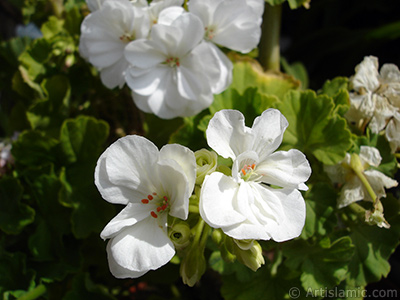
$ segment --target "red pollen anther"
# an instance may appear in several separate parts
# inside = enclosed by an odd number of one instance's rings
[[[152,195],[148,195],[147,197],[149,200],[153,200],[153,196]]]
[[[255,164],[252,164],[251,168],[254,169],[255,168]]]
[[[158,194],[155,192],[151,193],[155,196]]]
[[[181,66],[180,65],[179,61],[177,61],[176,64],[177,67]]]
[[[165,203],[163,206],[162,204],[161,210],[165,211],[164,210],[168,207],[167,206]]]
[[[241,169],[243,170],[241,170],[244,176],[245,174],[246,176],[246,172],[244,168]]]
[[[154,211],[150,211],[152,212],[150,213],[153,218],[158,218],[158,216]]]
[[[162,209],[162,207],[157,207],[157,212],[160,212]]]
[[[165,196],[162,198],[166,201],[168,201],[168,200],[167,196]]]
[[[149,200],[147,199],[143,199],[140,201],[144,204],[148,204],[149,202]]]

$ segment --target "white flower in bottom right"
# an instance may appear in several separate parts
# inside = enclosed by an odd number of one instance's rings
[[[305,202],[298,189],[306,190],[305,182],[311,174],[311,168],[304,154],[297,150],[283,151],[275,151],[281,143],[284,132],[288,125],[286,118],[277,109],[270,109],[254,120],[252,128],[246,127],[244,123],[244,117],[239,111],[231,110],[218,111],[210,121],[206,132],[208,145],[221,156],[233,159],[232,176],[227,176],[217,171],[205,177],[200,196],[200,215],[212,228],[220,228],[227,235],[238,240],[249,239],[274,240],[279,242],[288,240],[299,236],[305,223]]]

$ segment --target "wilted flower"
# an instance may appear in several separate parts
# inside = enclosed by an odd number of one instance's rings
[[[354,202],[361,200],[365,200],[375,202],[376,200],[386,196],[385,188],[389,188],[397,186],[397,181],[390,178],[379,171],[369,167],[378,167],[382,159],[378,149],[367,146],[361,146],[359,155],[353,153],[351,156],[348,152],[343,161],[336,165],[332,166],[325,166],[324,168],[331,180],[336,183],[343,184],[338,202],[338,207],[340,208],[345,207]],[[371,192],[367,191],[369,187],[372,188],[374,195],[377,199],[372,199]],[[364,178],[368,182],[363,182]]]
[[[284,116],[277,109],[268,109],[260,116],[255,119],[252,128],[245,127],[244,117],[239,111],[225,110],[216,113],[210,121],[206,132],[208,144],[221,156],[233,159],[232,178],[216,171],[206,177],[202,187],[200,199],[200,213],[203,219],[212,227],[222,229],[225,234],[238,240],[249,239],[257,239],[283,241],[291,239],[297,236],[301,233],[305,220],[305,202],[298,189],[307,189],[304,183],[309,177],[311,173],[311,168],[305,156],[299,150],[281,151],[274,152],[279,146],[288,123]]]
[[[95,183],[103,198],[109,202],[127,205],[118,215],[108,223],[101,233],[102,239],[110,239],[107,246],[107,250],[110,269],[114,276],[120,278],[136,278],[167,263],[175,254],[174,245],[168,235],[167,225],[168,215],[181,219],[186,219],[188,215],[189,198],[194,188],[196,167],[194,153],[186,147],[174,144],[165,146],[159,151],[153,143],[141,136],[127,136],[118,140],[107,149],[101,156],[98,161],[95,172]]]

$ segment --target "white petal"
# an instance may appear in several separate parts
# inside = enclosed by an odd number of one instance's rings
[[[109,182],[120,188],[123,194],[127,189],[131,192],[126,196],[133,197],[129,200],[139,202],[143,196],[154,191],[153,178],[152,169],[158,159],[158,149],[152,142],[141,136],[131,135],[119,139],[106,150],[106,168]],[[105,174],[99,173],[100,176]]]
[[[380,85],[378,77],[379,76],[378,69],[378,59],[373,56],[364,57],[364,60],[358,65],[357,65],[355,69],[356,73],[351,80],[351,82],[355,90],[359,90],[363,88],[370,92],[374,92]]]
[[[120,211],[118,215],[113,218],[104,228],[100,235],[102,239],[107,239],[111,238],[117,234],[126,227],[131,226],[144,219],[150,216],[150,212],[152,209],[149,204],[137,203],[128,203],[126,207]]]
[[[255,151],[259,154],[261,161],[270,154],[278,148],[282,141],[284,132],[288,126],[288,123],[285,117],[281,114],[279,110],[275,109],[269,109],[261,113],[263,114],[255,119],[251,130],[255,137],[254,142],[251,149]]]
[[[192,191],[189,186],[188,180],[179,164],[175,160],[169,159],[165,159],[159,161],[155,170],[159,178],[160,187],[157,191],[163,191],[163,195],[169,197],[170,209],[169,215],[182,219],[187,219],[188,215],[189,203],[189,198]]]
[[[259,18],[245,2],[241,0],[234,0],[229,2],[225,1],[220,4],[215,12],[214,19],[217,31],[212,41],[218,44],[239,52],[247,53],[256,47],[260,39],[261,34],[261,30],[259,22]]]
[[[210,121],[206,131],[207,141],[209,146],[220,155],[227,159],[229,157],[235,159],[240,153],[251,149],[253,137],[249,130],[249,128],[245,126],[243,114],[235,110],[221,110],[214,115]]]
[[[164,67],[163,66],[150,68],[145,70],[133,67],[129,68],[126,72],[126,82],[132,91],[143,96],[150,96],[158,90],[163,83],[170,75],[170,71],[168,67]]]
[[[398,182],[380,172],[376,170],[371,169],[364,172],[365,175],[378,198],[385,197],[386,197],[386,194],[385,189],[396,187],[398,184]]]
[[[346,183],[343,185],[338,203],[338,208],[342,208],[347,206],[354,202],[365,199],[364,189],[362,184],[360,180],[354,175],[353,177],[347,179]]]
[[[187,178],[189,183],[190,193],[191,193],[194,186],[195,181],[196,177],[196,161],[194,153],[188,148],[178,144],[169,144],[164,146],[160,150],[160,160],[165,159],[172,159],[176,161],[181,167],[185,174]]]
[[[176,5],[177,6],[172,6],[167,9],[163,9],[159,12],[158,16],[158,20],[157,23],[160,24],[167,25],[171,25],[173,21],[177,19],[179,17],[186,12],[184,8],[180,6]],[[180,1],[178,2],[182,2],[184,1]],[[154,15],[153,18],[154,20]]]
[[[121,231],[117,236],[110,240],[110,245],[109,252],[116,264],[126,269],[137,272],[144,272],[157,269],[169,262],[175,253],[173,244],[163,229],[158,226],[158,224],[154,218],[148,218],[130,227],[128,227]]]
[[[279,220],[280,221],[269,228],[268,227],[268,231],[272,237],[272,239],[278,242],[281,242],[289,240],[299,236],[301,233],[305,223],[306,211],[305,202],[301,194],[298,190],[284,189],[271,189],[270,192],[280,199],[282,209],[282,213],[283,217]]]
[[[140,68],[145,69],[154,67],[159,64],[166,60],[165,53],[159,50],[158,44],[153,41],[151,41],[144,39],[140,39],[129,43],[125,49],[125,56],[129,63]]]
[[[140,277],[148,272],[150,270],[139,272],[131,270],[120,265],[116,262],[112,254],[111,249],[111,241],[109,241],[106,248],[107,252],[108,263],[109,265],[110,270],[114,277],[122,279],[123,278],[136,278]]]
[[[102,69],[100,72],[101,81],[107,88],[112,89],[116,87],[122,88],[125,83],[125,72],[129,65],[129,63],[122,57],[119,61],[112,65],[108,67]]]
[[[182,57],[188,53],[193,49],[202,41],[204,34],[204,27],[202,22],[199,17],[193,14],[189,13],[185,13],[178,17],[171,25],[172,26],[183,29],[182,35],[179,40],[177,50],[174,54],[178,57]]]
[[[246,219],[243,215],[239,213],[233,205],[233,201],[236,196],[239,186],[232,178],[218,172],[216,172],[206,176],[201,189],[199,208],[201,217],[213,228],[219,228],[238,224],[242,222]]]
[[[263,176],[261,180],[263,182],[281,187],[294,188],[298,188],[298,186],[308,180],[311,174],[311,168],[304,154],[298,150],[292,149],[288,151],[281,151],[273,153],[257,165],[256,164],[255,172]]]
[[[380,165],[382,158],[380,154],[378,149],[373,147],[367,146],[361,146],[360,149],[360,155],[359,155],[362,162],[362,163],[366,163],[371,166],[377,167]]]
[[[192,100],[196,100],[199,94],[203,93],[204,85],[200,78],[191,70],[185,67],[185,65],[181,65],[181,66],[177,68],[177,87],[180,95],[185,98]]]
[[[197,59],[201,64],[203,69],[202,73],[206,75],[208,79],[209,84],[213,93],[218,94],[222,92],[228,88],[232,81],[232,76],[233,64],[225,54],[216,46],[212,43],[204,41],[200,45],[195,48],[192,53],[201,60]]]

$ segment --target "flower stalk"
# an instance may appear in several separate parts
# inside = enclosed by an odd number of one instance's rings
[[[279,45],[281,25],[282,5],[278,5],[272,6],[266,2],[263,16],[262,33],[259,46],[259,55],[258,59],[265,71],[266,70],[280,71],[280,47]]]

